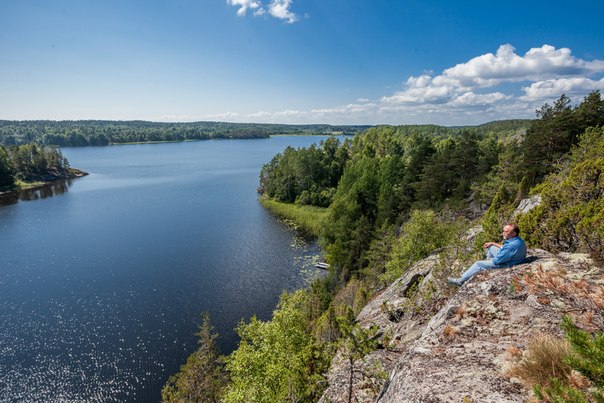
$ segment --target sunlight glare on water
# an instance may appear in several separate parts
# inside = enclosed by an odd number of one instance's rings
[[[168,377],[176,372],[196,346],[195,334],[203,311],[208,311],[218,333],[221,352],[228,353],[237,346],[236,325],[256,314],[261,319],[269,319],[281,292],[302,287],[321,273],[313,267],[319,256],[318,246],[296,236],[293,231],[262,208],[257,201],[258,174],[262,165],[287,146],[305,146],[321,139],[302,136],[252,140],[205,141],[186,143],[76,148],[63,150],[71,165],[91,173],[88,177],[54,184],[54,189],[43,189],[4,199],[0,214],[0,401],[160,401],[160,392]]]

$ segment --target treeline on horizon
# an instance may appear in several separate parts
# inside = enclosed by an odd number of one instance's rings
[[[349,366],[350,378],[360,377],[377,395],[387,376],[376,367],[371,373],[358,371],[354,363],[376,348],[388,348],[385,341],[378,342],[375,328],[362,328],[354,319],[369,299],[400,276],[417,261],[438,250],[441,268],[434,274],[432,291],[422,295],[413,290],[405,291],[408,305],[400,308],[381,307],[395,321],[407,312],[435,313],[445,297],[452,292],[445,279],[456,266],[457,271],[479,257],[482,242],[499,239],[503,223],[518,219],[522,234],[530,245],[552,251],[585,252],[604,262],[604,103],[598,91],[589,94],[575,107],[564,94],[553,105],[544,104],[534,121],[503,122],[472,128],[443,128],[439,126],[382,126],[370,128],[353,139],[342,142],[334,138],[308,148],[288,148],[265,165],[259,175],[262,196],[293,210],[312,207],[321,221],[319,241],[331,267],[327,277],[314,281],[308,288],[284,294],[270,321],[263,322],[254,317],[248,322],[242,321],[237,330],[240,338],[239,347],[225,358],[218,355],[213,330],[206,315],[200,328],[199,348],[167,383],[161,395],[164,401],[214,401],[235,402],[258,401],[317,401],[327,386],[326,372],[335,353]],[[518,217],[513,212],[522,198],[539,193],[542,205]],[[483,229],[472,242],[461,235],[478,225]],[[345,400],[355,401],[351,380]]]
[[[16,145],[34,143],[41,145],[66,146],[103,146],[113,144],[147,142],[178,141],[216,139],[233,139],[266,138],[272,135],[285,134],[332,135],[353,135],[361,132],[371,126],[337,125],[294,125],[216,122],[184,122],[178,123],[139,121],[115,121],[93,120],[57,121],[44,120],[18,121],[0,120],[0,145]]]

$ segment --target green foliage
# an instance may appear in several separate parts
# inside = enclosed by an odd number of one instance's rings
[[[480,178],[473,186],[475,200],[484,204],[490,205],[496,193],[502,189],[506,195],[516,194],[518,188],[518,184],[522,178],[522,172],[520,156],[522,152],[522,144],[514,139],[506,144],[498,143],[496,151],[490,150],[484,150],[485,153],[497,153],[497,163],[491,166],[490,170],[485,174],[481,174]],[[483,162],[479,169],[486,169],[487,163]],[[490,159],[489,163],[495,162]],[[492,154],[489,158],[494,158]]]
[[[383,283],[383,276],[386,271],[386,266],[390,259],[392,248],[398,238],[395,234],[392,226],[384,225],[377,230],[374,238],[364,256],[366,267],[359,272],[369,288],[375,288],[380,287]]]
[[[501,147],[498,141],[498,135],[493,132],[488,132],[482,139],[478,140],[478,160],[476,168],[479,175],[483,176],[489,173],[494,166],[499,162],[499,155],[501,151]]]
[[[386,265],[386,272],[383,279],[387,282],[391,282],[398,277],[415,262],[426,257],[438,249],[446,246],[454,242],[456,238],[459,238],[459,227],[454,223],[448,223],[443,220],[438,218],[434,211],[428,210],[415,210],[411,213],[411,217],[403,227],[401,234],[398,240],[394,245],[389,259]]]
[[[571,366],[589,379],[597,388],[604,389],[604,331],[593,336],[577,327],[568,316],[564,316],[562,325],[566,336],[572,346],[574,354],[568,357],[568,361]]]
[[[13,169],[12,165],[6,152],[3,147],[0,147],[0,189],[13,187],[15,181]]]
[[[238,349],[233,352],[226,362],[232,380],[226,390],[224,402],[269,402],[292,401],[312,401],[318,399],[325,385],[322,374],[326,369],[329,363],[328,357],[312,335],[311,324],[315,321],[313,305],[317,303],[310,292],[304,290],[289,294],[283,294],[278,308],[274,313],[272,320],[268,322],[259,321],[254,316],[248,324],[243,323],[239,325],[238,332],[241,340]]]
[[[500,153],[497,135],[491,131],[487,132],[482,129],[454,128],[427,125],[423,126],[382,126],[369,129],[353,139],[352,144],[339,145],[336,141],[327,142],[321,147],[311,147],[307,149],[287,149],[263,167],[260,177],[260,191],[270,198],[289,203],[329,206],[321,241],[329,260],[337,270],[340,280],[344,282],[358,273],[363,273],[371,261],[376,261],[375,248],[388,251],[389,245],[379,245],[374,242],[404,223],[408,218],[412,208],[439,208],[445,205],[461,207],[469,195],[474,184],[483,181]],[[524,123],[511,124],[511,130],[519,129]]]
[[[554,251],[582,251],[590,253],[595,259],[604,260],[604,156],[604,128],[590,128],[580,138],[580,142],[572,151],[568,158],[568,163],[559,165],[557,173],[551,175],[538,187],[532,191],[541,194],[543,204],[521,216],[518,222],[525,234],[525,238],[531,245]]]
[[[366,355],[377,349],[378,345],[377,334],[379,329],[377,325],[373,325],[368,328],[361,327],[354,319],[354,314],[350,308],[345,315],[337,318],[339,330],[342,336],[338,343],[339,349],[343,356],[348,362],[349,368],[348,391],[348,402],[353,402],[353,385],[354,375],[356,371],[356,361],[363,360]],[[367,378],[371,378],[371,375],[359,370],[362,377]]]
[[[594,91],[585,97],[581,104],[575,108],[570,107],[570,99],[563,94],[552,106],[546,103],[537,113],[538,118],[527,131],[523,146],[522,162],[525,173],[531,184],[539,183],[545,176],[554,170],[561,157],[571,149],[578,141],[578,137],[589,127],[600,126],[604,124],[604,100],[601,99],[599,91]]]
[[[510,119],[508,120],[504,120],[494,121],[480,125],[477,128],[486,132],[496,132],[501,133],[507,137],[514,136],[520,134],[524,134],[529,126],[533,121],[529,119]]]
[[[7,148],[0,146],[0,188],[9,188],[13,186],[16,181],[42,181],[66,176],[70,171],[69,163],[58,148],[54,147],[42,147],[35,144],[27,144],[18,146],[14,145]]]
[[[480,157],[479,138],[475,132],[463,129],[458,136],[446,138],[436,143],[436,152],[424,167],[419,181],[416,185],[418,202],[425,206],[434,208],[449,200],[462,201],[468,196],[472,181],[476,179]],[[484,163],[488,163],[485,159]]]
[[[538,384],[534,386],[533,390],[537,398],[541,400],[553,403],[588,403],[590,402],[583,392],[571,386],[566,385],[557,378],[550,379],[549,385],[545,386],[544,387]]]
[[[330,223],[325,229],[323,242],[328,256],[329,261],[341,267],[356,270],[360,269],[362,255],[371,241],[371,233],[378,215],[379,181],[379,159],[375,157],[371,158],[366,157],[349,166],[342,178],[332,205],[329,210],[326,222]]]
[[[268,163],[264,165],[260,173],[260,181],[259,192],[278,201],[306,205],[312,205],[326,207],[330,204],[335,193],[335,189],[342,174],[346,163],[349,157],[349,141],[341,145],[338,139],[332,137],[321,143],[321,147],[311,146],[307,148],[295,149],[291,147],[286,148],[283,153],[278,154]]]
[[[483,243],[499,239],[501,239],[501,232],[504,225],[510,222],[513,212],[513,206],[509,201],[512,196],[508,194],[504,185],[502,185],[495,195],[487,211],[482,218],[481,223],[483,231],[475,238],[475,249],[482,249]]]
[[[217,337],[210,323],[209,313],[205,312],[197,334],[199,347],[194,353],[189,356],[186,363],[182,366],[177,374],[171,376],[162,390],[162,401],[174,403],[195,402],[219,402],[221,394],[227,380],[222,361],[222,357],[219,357],[215,341]]]
[[[407,219],[412,208],[441,207],[445,205],[461,207],[470,193],[473,183],[481,181],[495,162],[499,151],[495,134],[489,133],[489,139],[484,141],[478,131],[466,129],[448,129],[436,126],[414,127],[384,127],[371,128],[353,140],[350,160],[340,181],[328,214],[323,241],[329,260],[339,268],[342,280],[347,280],[353,273],[372,273],[365,269],[371,260],[376,261],[372,245],[387,231],[391,231]],[[389,245],[381,245],[381,250],[389,250]]]

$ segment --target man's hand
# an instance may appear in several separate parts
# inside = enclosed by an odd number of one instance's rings
[[[492,246],[502,247],[501,246],[501,245],[497,243],[493,242],[488,242],[484,244],[483,247],[484,248],[486,249]]]

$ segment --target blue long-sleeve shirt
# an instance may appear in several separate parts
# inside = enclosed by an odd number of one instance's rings
[[[526,258],[526,245],[523,239],[518,236],[515,237],[507,240],[506,239],[502,247],[492,261],[495,265],[504,265],[511,266],[519,264],[523,262]]]

